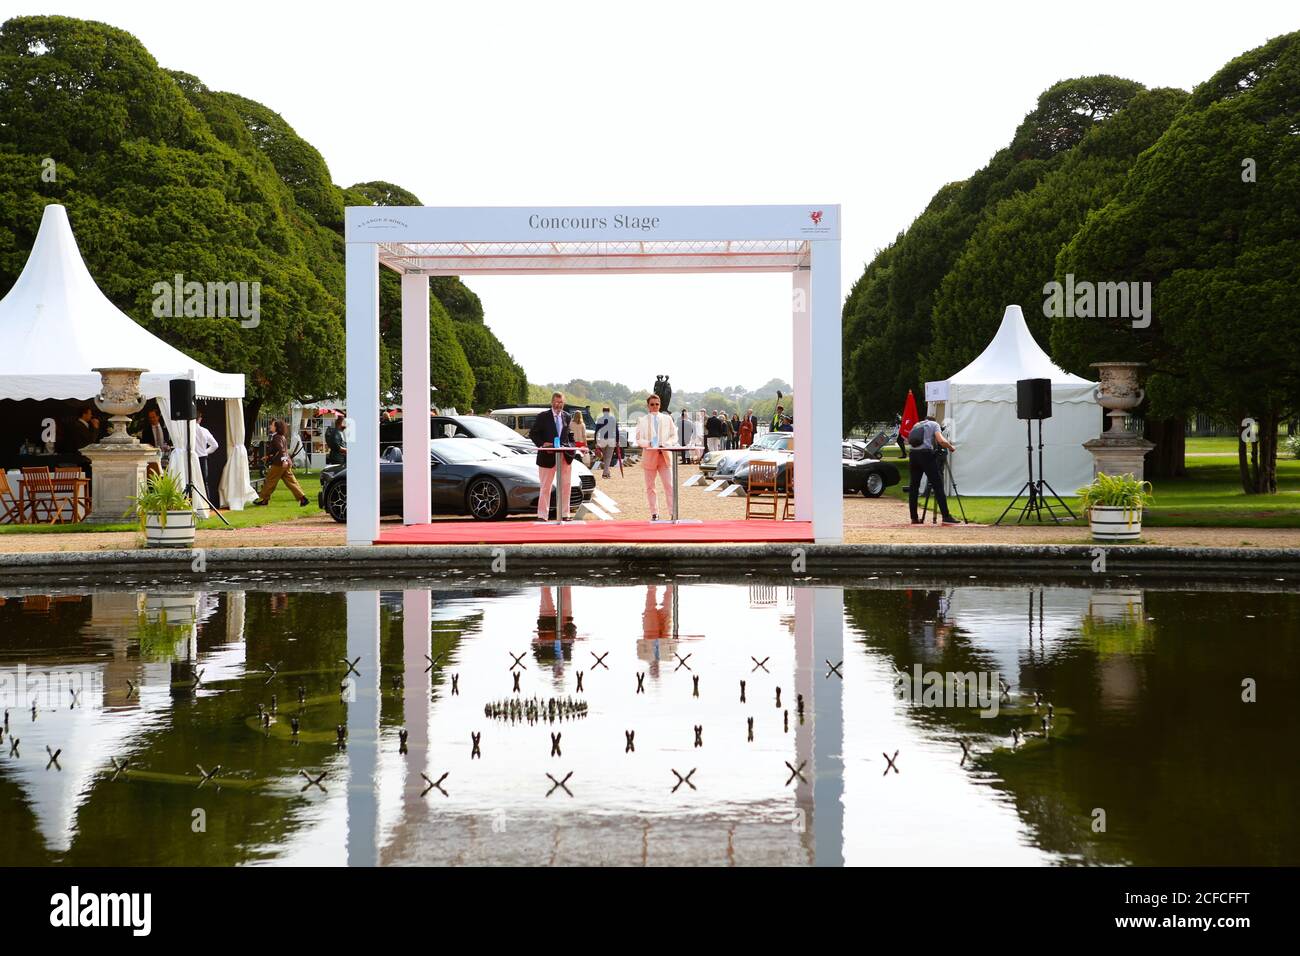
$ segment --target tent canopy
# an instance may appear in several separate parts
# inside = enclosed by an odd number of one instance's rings
[[[951,426],[948,436],[961,449],[951,462],[952,472],[963,495],[1014,495],[1027,479],[1025,423],[1017,417],[1017,380],[1029,378],[1051,379],[1052,416],[1042,422],[1044,476],[1060,495],[1067,497],[1093,478],[1093,460],[1081,443],[1098,436],[1102,429],[1102,410],[1095,397],[1096,384],[1059,368],[1036,342],[1027,327],[1020,305],[1008,305],[997,333],[980,356],[947,380],[947,400],[943,416]],[[1038,428],[1035,423],[1033,435],[1037,471]]]
[[[171,378],[192,378],[201,397],[235,399],[244,397],[244,375],[219,373],[202,365],[149,332],[110,302],[96,285],[81,256],[63,205],[47,204],[32,251],[20,276],[0,304],[0,399],[91,399],[101,391],[101,377],[91,369],[103,367],[147,368],[140,387],[146,398],[166,396]]]

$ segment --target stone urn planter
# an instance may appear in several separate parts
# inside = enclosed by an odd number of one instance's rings
[[[1089,366],[1098,370],[1100,380],[1095,390],[1094,396],[1111,420],[1111,427],[1103,436],[1103,440],[1110,435],[1117,439],[1130,433],[1124,423],[1125,416],[1141,404],[1145,397],[1145,391],[1138,384],[1139,370],[1146,365],[1141,362],[1097,362]]]
[[[91,369],[101,375],[101,392],[94,399],[97,406],[110,416],[111,430],[99,444],[140,444],[126,432],[130,416],[140,411],[145,405],[145,399],[140,390],[140,378],[145,370],[139,368],[112,367]]]

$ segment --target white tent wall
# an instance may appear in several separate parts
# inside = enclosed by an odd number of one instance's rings
[[[1052,417],[1042,421],[1043,476],[1061,498],[1067,498],[1093,478],[1093,457],[1081,444],[1101,434],[1102,409],[1095,399],[1096,384],[1057,367],[1031,335],[1019,305],[1008,305],[998,330],[982,354],[947,380],[948,395],[944,408],[949,438],[959,450],[950,460],[951,473],[961,494],[976,496],[1013,496],[1028,480],[1026,423],[1017,417],[1017,380],[1038,378],[1052,381]],[[1038,477],[1038,421],[1032,423],[1035,477]]]
[[[948,437],[959,449],[949,460],[949,466],[960,493],[973,496],[1013,496],[1027,481],[1025,422],[1017,417],[1016,386],[950,386]],[[1042,421],[1044,476],[1059,496],[1067,498],[1092,479],[1093,458],[1080,442],[1101,433],[1103,411],[1093,398],[1092,386],[1054,385],[1052,389],[1052,417]],[[1035,475],[1038,470],[1038,422],[1031,422]]]
[[[245,445],[245,430],[243,406],[241,401],[229,400],[225,402],[226,414],[227,462],[220,479],[218,493],[222,504],[230,510],[241,510],[258,496],[251,482],[248,454]]]
[[[93,368],[123,367],[148,369],[141,377],[141,392],[146,400],[157,399],[175,448],[189,447],[181,422],[171,422],[165,410],[169,402],[169,382],[175,378],[191,378],[200,397],[227,401],[227,421],[238,420],[239,452],[235,449],[236,431],[230,430],[227,467],[221,483],[236,492],[228,506],[238,511],[250,497],[237,490],[251,487],[247,454],[243,451],[242,402],[245,392],[244,375],[215,372],[149,332],[105,297],[84,263],[63,205],[46,205],[32,251],[17,281],[0,302],[0,399],[31,400],[67,399],[92,400],[101,390],[101,377]],[[184,454],[172,456],[184,478]],[[192,457],[196,483],[200,481],[196,455]]]

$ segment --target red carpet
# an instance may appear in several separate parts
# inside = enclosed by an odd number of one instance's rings
[[[382,530],[375,544],[544,544],[567,543],[595,544],[618,543],[710,543],[812,542],[812,522],[754,520],[712,521],[678,525],[640,521],[575,521],[565,525],[543,525],[531,520],[488,522],[450,520],[421,525],[396,526]]]

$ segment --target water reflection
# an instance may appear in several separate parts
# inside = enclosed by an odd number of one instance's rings
[[[747,587],[661,579],[641,585],[475,585],[284,591],[246,581],[242,589],[17,593],[0,597],[0,693],[10,721],[0,744],[0,861],[7,863],[295,864],[594,863],[1297,863],[1296,770],[1279,762],[1300,721],[1285,703],[1300,687],[1294,646],[1300,603],[1294,594],[1056,587],[906,586],[892,581],[852,590],[757,583]],[[995,714],[899,698],[898,673],[997,673],[1008,685]],[[1252,675],[1264,685],[1259,704],[1242,704],[1239,684]],[[1107,808],[1109,832],[1093,832],[1091,810]],[[202,789],[196,765],[223,768]]]

